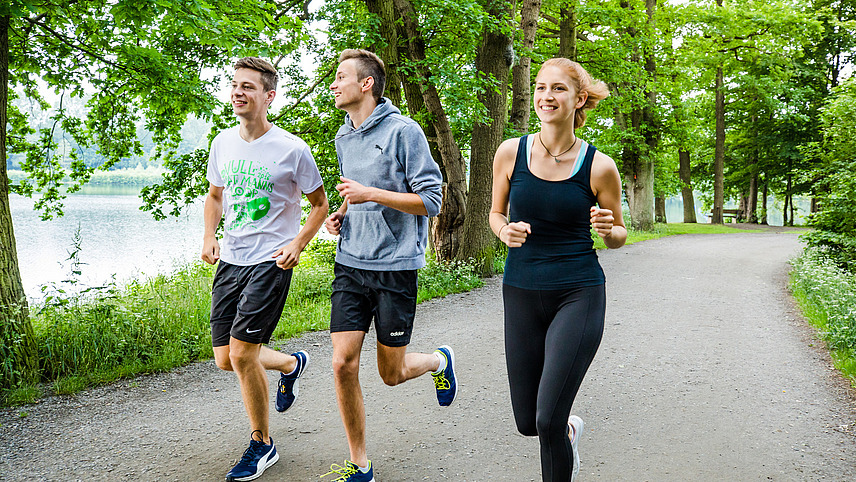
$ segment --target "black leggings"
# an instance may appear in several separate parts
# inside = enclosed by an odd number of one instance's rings
[[[573,465],[573,456],[568,434],[568,420],[576,394],[599,346],[603,334],[605,311],[605,285],[559,290],[529,290],[503,285],[503,294],[505,313],[505,341],[507,366],[513,411],[518,430],[525,435],[540,437],[542,481],[565,482],[570,481]]]

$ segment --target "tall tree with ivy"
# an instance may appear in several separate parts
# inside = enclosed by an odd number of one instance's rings
[[[211,121],[222,108],[215,95],[223,77],[202,78],[209,72],[226,73],[237,56],[254,55],[275,59],[291,53],[306,37],[301,18],[306,12],[304,0],[278,2],[273,0],[163,1],[142,2],[134,0],[7,0],[0,8],[0,123],[0,205],[0,360],[0,390],[36,382],[36,350],[21,282],[8,196],[10,192],[38,198],[35,205],[45,219],[62,214],[62,198],[88,181],[95,168],[106,169],[125,158],[143,153],[137,134],[139,124],[151,132],[157,147],[154,157],[166,161],[174,157],[182,126],[190,115]],[[40,104],[44,110],[50,107],[41,94],[47,89],[60,98],[87,97],[85,113],[78,116],[61,106],[53,110],[48,128],[33,131],[26,111],[10,102],[18,97]],[[7,178],[7,153],[25,153],[26,159],[20,164],[28,178],[14,185]],[[52,132],[60,127],[79,149],[60,152]],[[90,146],[105,160],[99,167],[88,165],[85,154]]]

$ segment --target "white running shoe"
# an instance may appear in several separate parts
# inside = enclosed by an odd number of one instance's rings
[[[572,471],[571,482],[575,481],[578,475],[580,467],[580,462],[578,450],[578,444],[584,429],[584,422],[579,416],[573,415],[569,417],[568,423],[571,428],[571,432],[573,432],[573,436],[571,436],[571,440],[573,459],[573,467]]]

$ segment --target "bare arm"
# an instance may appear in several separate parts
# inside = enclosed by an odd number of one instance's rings
[[[502,242],[511,247],[519,247],[524,243],[531,230],[529,223],[522,222],[509,223],[507,218],[511,175],[513,171],[519,139],[511,139],[503,142],[498,149],[495,155],[493,169],[492,203],[489,218],[489,222],[492,230]]]
[[[216,230],[222,217],[223,211],[223,196],[224,188],[209,184],[209,192],[205,200],[203,213],[204,221],[203,247],[201,257],[206,263],[215,264],[219,258],[220,247],[216,237]]]
[[[344,177],[340,177],[341,183],[335,187],[348,204],[361,204],[367,202],[374,202],[409,214],[420,215],[429,215],[421,198],[418,194],[395,192],[373,187],[365,186],[353,180]]]
[[[601,237],[608,248],[615,249],[619,248],[625,244],[627,236],[627,232],[623,219],[621,200],[621,182],[619,173],[614,161],[608,156],[598,151],[592,164],[591,187],[597,199],[598,206],[591,207],[591,223],[597,234]]]
[[[303,250],[317,233],[323,224],[329,209],[328,199],[322,185],[314,191],[305,195],[311,204],[310,212],[306,222],[297,235],[290,243],[276,252],[273,257],[277,258],[277,265],[283,269],[289,269],[298,265],[300,254]]]

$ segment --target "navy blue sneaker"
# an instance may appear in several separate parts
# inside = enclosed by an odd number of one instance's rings
[[[457,390],[457,384],[454,366],[455,362],[453,350],[448,346],[442,346],[434,351],[446,360],[446,365],[444,369],[438,373],[431,373],[434,380],[438,401],[441,406],[450,406],[456,398]]]
[[[264,444],[264,442],[251,438],[250,445],[245,451],[240,461],[229,472],[226,476],[226,482],[240,482],[253,480],[261,476],[265,470],[274,464],[279,460],[279,456],[277,452],[272,437],[270,445]]]
[[[325,477],[332,474],[339,475],[339,477],[330,481],[331,482],[374,482],[373,471],[371,461],[368,461],[368,468],[367,472],[361,472],[358,466],[352,462],[345,460],[345,466],[341,466],[337,464],[332,464],[330,468],[332,470],[320,477]]]
[[[297,359],[297,365],[293,373],[288,375],[282,373],[279,382],[275,407],[277,411],[284,412],[290,408],[295,402],[299,392],[299,379],[309,362],[309,356],[307,352],[302,350],[291,354]]]

